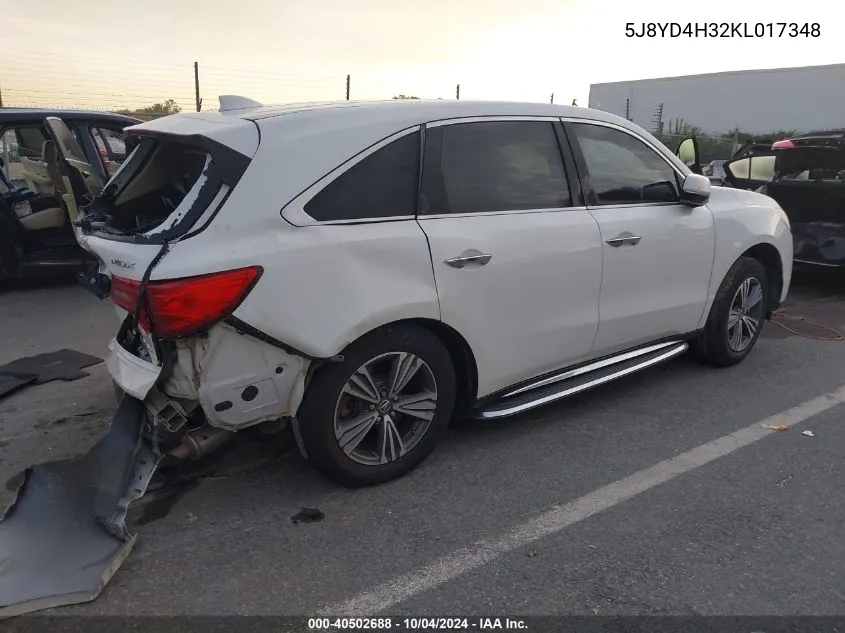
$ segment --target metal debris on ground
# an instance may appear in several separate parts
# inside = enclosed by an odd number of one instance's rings
[[[814,433],[810,430],[806,430],[802,432],[802,435],[809,437],[815,437]]]
[[[762,425],[762,428],[764,428],[776,431],[787,431],[790,427],[787,425],[782,424],[780,425]]]
[[[86,454],[75,460],[43,464],[29,469],[21,483],[16,500],[0,523],[0,619],[53,607],[89,601],[97,597],[129,554],[137,536],[129,533],[125,520],[129,504],[142,496],[158,463],[158,458],[146,446],[143,437],[144,408],[140,401],[126,395],[115,413],[105,437]]]

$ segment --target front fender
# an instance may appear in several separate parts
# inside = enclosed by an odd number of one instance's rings
[[[750,250],[766,244],[778,253],[781,268],[782,284],[779,301],[783,302],[787,296],[792,276],[793,244],[789,220],[777,202],[767,196],[753,192],[719,187],[713,187],[708,205],[713,214],[716,238],[714,264],[707,302],[699,327],[703,327],[709,314],[710,308],[723,279],[736,261]]]

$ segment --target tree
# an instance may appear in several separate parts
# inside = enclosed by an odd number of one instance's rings
[[[420,98],[418,97],[401,94],[396,96],[395,96],[391,99],[396,100],[417,100]]]
[[[168,99],[163,103],[156,103],[152,105],[138,110],[139,113],[143,113],[163,115],[176,114],[181,112],[181,107],[176,103],[174,99]]]

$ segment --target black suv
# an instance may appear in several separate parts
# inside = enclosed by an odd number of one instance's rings
[[[726,183],[733,187],[756,190],[769,196],[779,203],[790,219],[794,241],[794,259],[796,263],[845,268],[845,131],[830,131],[804,134],[775,142],[765,148],[757,148],[751,153],[738,152],[725,166]]]

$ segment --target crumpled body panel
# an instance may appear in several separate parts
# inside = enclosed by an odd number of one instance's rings
[[[833,266],[845,266],[845,223],[821,222],[808,222],[806,223],[792,223],[792,229],[794,244],[794,259],[799,262],[812,263]]]
[[[145,415],[142,402],[126,395],[113,417],[106,436],[86,454],[76,460],[43,464],[29,469],[16,501],[0,524],[0,619],[37,610],[92,600],[96,598],[129,554],[136,538],[127,531],[125,517],[129,504],[143,494],[157,465],[156,456],[142,443],[142,427]]]

